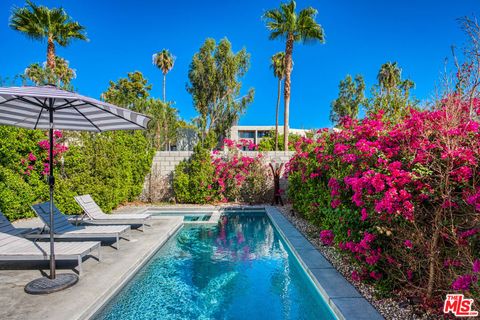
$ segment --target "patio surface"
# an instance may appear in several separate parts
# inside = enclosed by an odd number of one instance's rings
[[[0,306],[0,319],[62,319],[87,319],[110,294],[128,280],[142,264],[152,256],[160,246],[168,240],[183,224],[182,217],[163,217],[152,219],[152,227],[143,232],[136,230],[131,231],[131,241],[121,240],[121,246],[119,251],[108,245],[102,245],[101,252],[101,262],[87,256],[83,263],[83,274],[78,283],[74,286],[63,291],[47,295],[29,295],[24,292],[24,286],[30,281],[48,273],[48,262],[32,262],[20,264],[16,262],[0,263]],[[70,273],[76,266],[76,262],[57,263],[57,273]],[[38,219],[31,219],[14,223],[17,228],[42,226]]]

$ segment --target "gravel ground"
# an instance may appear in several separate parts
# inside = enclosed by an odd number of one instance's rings
[[[351,284],[355,286],[360,293],[388,320],[407,319],[434,319],[433,317],[429,317],[417,310],[412,306],[400,307],[398,303],[405,302],[405,300],[398,300],[391,298],[378,298],[373,286],[359,282],[354,282],[351,277],[351,272],[356,269],[349,262],[336,248],[330,246],[326,246],[322,244],[319,238],[319,234],[320,230],[303,219],[295,215],[290,204],[282,207],[276,207],[329,261]]]

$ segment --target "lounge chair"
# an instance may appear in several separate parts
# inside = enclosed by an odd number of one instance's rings
[[[50,242],[35,242],[26,239],[21,235],[22,231],[14,227],[4,215],[0,211],[0,261],[48,261],[50,258]],[[89,254],[94,250],[98,250],[98,261],[101,257],[100,252],[101,243],[96,241],[90,241],[88,242],[67,242],[55,243],[55,258],[58,260],[76,260],[78,263],[77,269],[80,275],[82,274],[82,258]]]
[[[102,210],[96,203],[90,195],[82,195],[74,197],[76,201],[80,206],[83,210],[85,214],[90,219],[86,221],[96,224],[106,224],[113,225],[117,224],[136,225],[142,225],[142,231],[144,231],[145,225],[150,226],[151,214],[105,214]]]
[[[54,206],[54,237],[61,239],[91,239],[114,238],[116,239],[116,248],[119,249],[119,242],[120,238],[129,239],[124,235],[130,232],[130,226],[125,225],[109,226],[76,226],[70,223],[67,217],[63,214]],[[50,227],[50,202],[44,202],[44,203],[33,205],[32,208],[45,224],[48,227]],[[44,233],[34,234],[27,236],[31,238],[48,238],[50,234]]]

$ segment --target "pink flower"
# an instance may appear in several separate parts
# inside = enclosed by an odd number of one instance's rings
[[[407,269],[407,278],[410,282],[413,278],[413,271],[409,269],[408,271]]]
[[[480,273],[480,260],[478,259],[477,259],[473,262],[472,271],[475,273]]]
[[[63,136],[62,132],[58,130],[54,130],[54,137],[57,138],[62,138]]]
[[[338,208],[336,207],[340,206],[341,202],[340,199],[333,199],[331,202],[331,207],[334,208]]]
[[[36,156],[34,154],[30,152],[28,156],[28,160],[32,162],[37,160]]]
[[[468,274],[465,275],[459,276],[452,284],[452,289],[455,290],[469,290],[472,282],[476,282],[478,277]]]
[[[480,228],[475,228],[459,233],[458,236],[459,238],[463,239],[471,237],[480,231]]]
[[[369,274],[372,279],[376,280],[380,280],[382,276],[382,274],[378,272],[372,271],[371,270],[370,274]]]
[[[368,214],[366,208],[362,208],[361,213],[361,220],[364,221],[368,218]]]
[[[341,155],[345,153],[350,147],[346,145],[342,144],[336,144],[334,147],[334,154],[339,155]]]
[[[404,244],[406,248],[411,249],[413,248],[413,245],[411,241],[409,240],[405,240]]]
[[[330,230],[322,230],[320,233],[320,238],[323,244],[329,246],[333,244],[334,239],[334,235],[332,231]]]
[[[357,282],[361,281],[361,278],[358,272],[356,271],[352,271],[351,276],[353,281]]]

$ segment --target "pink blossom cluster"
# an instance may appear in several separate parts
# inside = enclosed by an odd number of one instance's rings
[[[431,247],[435,231],[440,235],[438,262],[434,264],[437,273],[435,285],[450,283],[458,291],[476,285],[476,275],[469,276],[469,272],[477,273],[480,268],[479,258],[471,255],[480,247],[480,188],[477,168],[480,161],[480,125],[476,118],[471,118],[471,107],[476,114],[480,114],[480,98],[464,101],[456,94],[447,97],[431,110],[411,110],[403,119],[396,123],[385,121],[383,111],[361,120],[345,118],[341,121],[340,130],[331,131],[324,129],[318,131],[315,139],[300,138],[295,145],[296,153],[286,166],[286,174],[291,184],[295,184],[295,194],[290,195],[293,206],[302,210],[304,215],[317,222],[327,218],[330,230],[332,217],[323,218],[320,203],[330,203],[331,208],[343,214],[337,218],[341,233],[336,231],[335,237],[341,250],[348,253],[359,265],[361,271],[351,275],[355,280],[369,279],[378,280],[387,277],[399,286],[414,290],[404,284],[416,281],[417,288],[424,286],[430,269],[417,263],[434,252]],[[439,220],[433,219],[439,211]]]
[[[34,152],[30,152],[26,158],[21,160],[21,164],[25,166],[25,169],[23,173],[27,176],[30,176],[37,166],[43,176],[49,174],[50,168],[49,162],[50,154],[49,156],[50,143],[48,138],[40,141],[38,143],[39,150],[36,156]],[[54,163],[57,163],[57,158],[63,154],[68,151],[68,147],[62,143],[57,141],[63,137],[62,132],[58,130],[54,130],[53,141],[53,147]]]
[[[245,150],[253,151],[258,150],[258,145],[253,142],[252,140],[246,139],[240,139],[239,141],[235,141],[230,139],[223,139],[224,147],[225,147],[242,150],[247,149]]]
[[[323,244],[329,246],[333,244],[334,238],[334,234],[332,230],[322,230],[320,233],[320,238]]]
[[[242,155],[239,151],[246,147],[250,150],[256,150],[257,146],[250,141],[246,140],[240,140],[238,143],[232,140],[226,139],[224,141],[224,145],[233,149],[226,155],[221,156],[221,155],[215,152],[212,156],[212,162],[214,169],[213,184],[216,186],[208,185],[209,189],[215,188],[218,192],[218,196],[220,200],[225,202],[235,200],[230,198],[229,195],[233,193],[234,189],[240,189],[250,173],[253,166],[261,161],[262,155],[258,154],[251,156]]]

